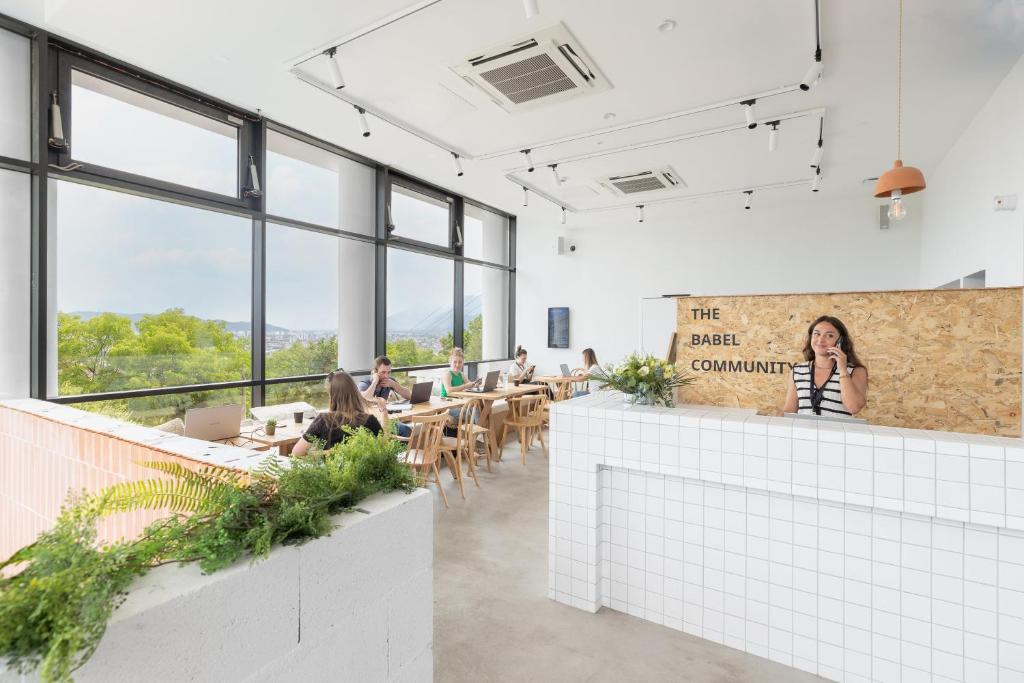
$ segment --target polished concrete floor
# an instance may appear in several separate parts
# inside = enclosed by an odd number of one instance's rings
[[[821,681],[818,677],[605,608],[593,615],[547,599],[548,462],[535,445],[525,468],[520,464],[518,443],[507,445],[504,460],[491,475],[479,469],[480,489],[468,485],[464,502],[447,471],[441,471],[451,506],[446,512],[435,487],[434,592],[434,679],[439,682],[526,681],[686,681],[708,682]]]

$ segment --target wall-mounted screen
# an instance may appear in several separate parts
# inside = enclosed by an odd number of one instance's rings
[[[556,307],[552,308],[548,308],[548,348],[569,348],[569,308],[565,307]]]

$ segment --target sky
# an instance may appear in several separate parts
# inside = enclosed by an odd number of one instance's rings
[[[111,311],[121,313],[153,313],[177,306],[198,317],[246,322],[251,316],[251,223],[249,219],[56,180],[50,186],[56,200],[57,304],[60,311]],[[225,194],[234,194],[236,140],[218,125],[199,127],[86,88],[90,81],[79,77],[73,91],[73,157],[82,160]],[[270,140],[267,174],[263,184],[270,213],[365,234],[373,232],[373,169],[279,136]],[[298,331],[336,327],[340,238],[267,224],[267,322]],[[389,248],[388,313],[452,305],[452,261]],[[447,208],[414,200],[396,191],[393,198],[393,221],[400,226],[396,233],[424,240],[447,239]],[[480,291],[478,269],[468,268],[465,295]],[[373,246],[350,241],[358,258],[373,259]],[[467,230],[478,230],[479,221],[467,217]]]

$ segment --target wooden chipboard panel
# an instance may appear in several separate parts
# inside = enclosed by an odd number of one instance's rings
[[[1022,288],[995,288],[966,290],[937,290],[678,298],[677,364],[698,378],[696,383],[681,390],[680,402],[757,408],[761,414],[777,414],[791,378],[790,363],[799,362],[809,324],[821,314],[834,315],[845,323],[869,375],[868,405],[859,416],[874,424],[956,432],[1020,436],[1022,348]]]

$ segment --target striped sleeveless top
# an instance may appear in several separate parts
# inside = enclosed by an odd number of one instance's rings
[[[812,400],[813,390],[813,361],[793,365],[793,379],[797,392],[799,414],[819,414],[814,411]],[[842,403],[838,372],[834,365],[833,372],[823,386],[818,389],[821,397],[819,405],[821,415],[830,415],[848,416],[852,415]],[[854,371],[853,366],[847,366],[848,375]]]

